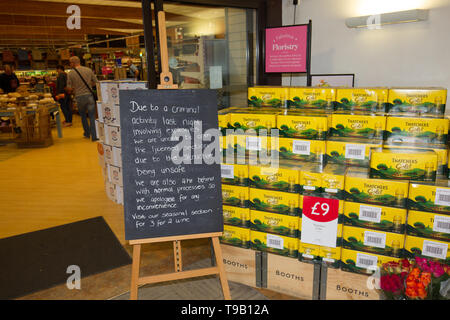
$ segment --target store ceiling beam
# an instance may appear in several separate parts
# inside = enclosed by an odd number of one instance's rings
[[[51,37],[54,35],[80,36],[89,35],[128,35],[133,32],[127,32],[123,28],[124,32],[120,31],[105,30],[98,28],[82,28],[79,30],[69,30],[65,28],[55,27],[46,27],[32,28],[25,26],[15,26],[12,28],[9,26],[0,26],[0,36],[5,35],[11,34],[28,35],[41,35],[45,38],[47,37]]]
[[[17,39],[24,40],[37,40],[46,41],[46,39],[41,39],[43,38],[29,33],[27,34],[16,34],[14,31],[7,34],[2,34],[0,40],[5,40],[5,41]],[[83,36],[77,35],[57,34],[53,35],[52,34],[52,39],[55,40],[76,41],[85,41],[85,37]]]
[[[22,15],[0,14],[0,25],[4,25],[13,28],[16,26],[43,27],[51,26],[55,27],[59,27],[67,29],[67,18],[63,17],[30,16]],[[122,21],[102,19],[98,19],[84,18],[81,23],[82,28],[107,28],[134,29],[142,27],[142,20],[139,24],[135,23]]]
[[[69,5],[74,4],[68,2],[64,3],[60,2],[40,1],[20,0],[22,1],[0,1],[0,11],[2,14],[34,16],[61,17],[68,18],[67,9]],[[108,6],[89,4],[77,4],[80,8],[82,21],[85,19],[105,19],[109,20],[114,18],[121,19],[140,19],[142,22],[142,9],[140,8],[120,6]],[[167,13],[167,20],[171,19],[179,21],[186,20],[192,20],[191,18],[177,14]]]

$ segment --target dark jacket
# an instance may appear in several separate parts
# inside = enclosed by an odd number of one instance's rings
[[[65,92],[64,88],[67,87],[67,74],[64,72],[62,72],[58,74],[58,75],[56,83],[56,95],[60,94],[65,93]]]
[[[16,90],[19,86],[20,85],[19,80],[15,74],[15,73],[10,74],[12,75],[8,75],[5,73],[1,74],[0,75],[0,86],[4,93],[6,93],[15,92]]]

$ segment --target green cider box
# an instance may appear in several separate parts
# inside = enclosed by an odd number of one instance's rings
[[[250,210],[250,229],[252,230],[280,235],[288,237],[293,237],[297,238],[299,231],[299,226],[300,218],[297,216],[290,216],[274,213],[260,211],[254,210]]]
[[[387,88],[338,88],[337,91],[335,105],[336,110],[354,111],[373,112],[385,112],[386,105],[388,100],[388,93],[389,93]]]
[[[270,108],[283,108],[287,107],[288,101],[289,91],[289,87],[282,87],[260,86],[254,87],[248,87],[248,107],[255,107],[259,108],[263,107]]]
[[[276,127],[276,120],[277,116],[276,114],[254,113],[231,113],[229,116],[229,128],[237,130],[241,128],[244,132],[248,130],[255,130],[256,133],[258,133],[262,130],[266,130],[267,134],[269,134],[271,129]]]
[[[368,114],[358,113],[340,112],[336,112],[331,115],[331,123],[329,131],[329,135],[332,137],[351,138],[372,139],[382,140],[384,136],[384,132],[386,128],[386,117],[382,114]]]
[[[404,233],[407,216],[407,210],[398,208],[382,206],[369,205],[355,202],[345,201],[343,221],[344,225],[345,225],[378,230],[387,232],[400,233],[400,234]]]
[[[448,150],[447,146],[443,145],[428,145],[428,147],[412,146],[406,146],[402,144],[396,145],[398,144],[384,144],[383,149],[414,149],[431,150],[435,152],[437,156],[437,166],[436,175],[447,175],[448,165]]]
[[[399,180],[436,181],[437,159],[437,155],[433,150],[421,149],[391,149],[376,150],[372,150],[370,162],[370,178],[392,179]]]
[[[304,165],[300,163],[297,165],[285,165],[280,162],[278,167],[274,167],[266,165],[249,165],[249,179],[251,187],[262,189],[285,192],[298,193],[300,188],[299,182],[301,169]]]
[[[386,138],[385,140],[386,144],[418,145],[426,147],[432,145],[446,145],[448,137],[449,125],[449,119],[445,118],[446,117],[438,118],[412,117],[388,116],[386,122]]]
[[[402,181],[379,179],[373,179],[369,178],[369,168],[352,167],[348,167],[345,178],[345,200],[347,201],[368,204],[401,208],[405,209],[407,206],[407,200],[409,187],[409,183],[406,181]]]
[[[312,110],[334,110],[333,101],[335,100],[336,92],[336,88],[314,87],[290,87],[288,99],[289,101],[289,109]]]
[[[448,179],[439,179],[434,183],[428,183],[412,181],[411,180],[408,197],[408,208],[411,210],[441,213],[450,215],[450,183]]]
[[[221,180],[222,184],[234,185],[239,186],[249,186],[249,166],[245,164],[233,164],[221,163]]]
[[[227,225],[224,225],[223,235],[219,237],[220,242],[231,245],[248,249],[250,246],[251,231],[249,228],[245,228]]]
[[[240,186],[228,185],[222,185],[222,199],[223,205],[233,206],[238,207],[244,208],[248,208],[250,203],[249,200],[249,188]]]
[[[369,167],[371,155],[371,150],[382,150],[382,141],[373,139],[369,140],[350,138],[330,138],[326,143],[326,156],[328,163],[333,163],[337,164],[354,166]]]
[[[295,193],[282,192],[262,189],[250,188],[250,206],[253,210],[269,212],[283,215],[294,216],[300,216],[300,195]]]
[[[278,138],[278,154],[280,160],[291,161],[290,163],[295,164],[299,161],[321,163],[325,163],[326,147],[326,141],[316,140],[299,139],[285,138]]]
[[[393,88],[389,89],[389,96],[387,108],[388,113],[397,115],[406,114],[437,115],[444,115],[445,111],[447,96],[447,89],[431,87],[429,88]]]
[[[409,235],[424,238],[429,238],[439,240],[450,243],[450,216],[436,213],[419,211],[409,210],[408,215],[406,230],[407,235]]]
[[[286,138],[318,140],[326,140],[327,136],[329,122],[327,114],[314,113],[316,114],[310,113],[294,112],[281,115],[277,115],[277,127],[279,130],[279,136]]]
[[[224,224],[244,228],[249,228],[250,226],[250,209],[224,205],[223,208],[223,214]]]
[[[429,259],[443,263],[450,266],[450,251],[448,250],[449,242],[426,238],[418,237],[407,235],[405,242],[405,253],[407,258],[421,257]]]
[[[299,240],[296,238],[283,236],[270,233],[251,230],[250,235],[251,249],[267,252],[285,256],[294,258],[298,258],[298,248]]]
[[[403,249],[405,241],[405,234],[394,233],[357,227],[345,225],[343,231],[342,248],[353,250],[372,253],[386,256],[390,256],[400,258],[404,256]]]
[[[341,259],[341,270],[354,273],[369,275],[374,273],[377,269],[381,268],[384,263],[392,262],[398,262],[402,259],[399,258],[371,253],[342,248]]]

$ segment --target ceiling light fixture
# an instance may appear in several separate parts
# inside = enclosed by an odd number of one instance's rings
[[[366,16],[356,17],[346,19],[345,23],[348,28],[374,28],[383,25],[402,23],[424,21],[428,20],[428,14],[429,10],[421,9],[416,9],[412,10],[387,13]]]

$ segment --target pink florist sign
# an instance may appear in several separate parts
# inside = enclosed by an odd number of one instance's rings
[[[276,28],[270,28],[266,29],[266,34],[265,71],[269,73],[296,72],[307,72],[307,61],[308,25],[301,25],[297,26],[293,26]]]

